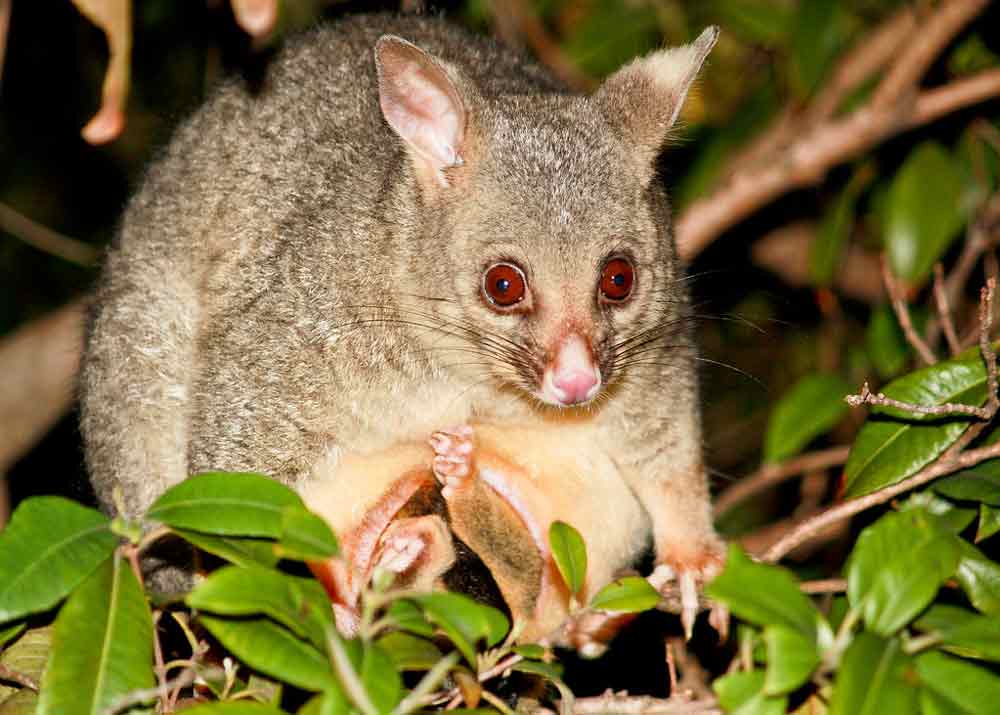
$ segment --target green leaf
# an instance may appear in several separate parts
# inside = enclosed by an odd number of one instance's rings
[[[881,378],[888,379],[895,377],[904,369],[909,358],[910,351],[904,335],[889,304],[882,304],[873,311],[866,330],[865,339],[866,351],[875,369]]]
[[[986,504],[980,504],[979,519],[979,523],[977,533],[974,540],[978,543],[990,537],[1000,531],[1000,508],[991,506]]]
[[[930,490],[913,494],[901,502],[899,506],[899,511],[921,510],[933,516],[940,527],[954,534],[959,534],[967,528],[976,518],[976,510],[957,507],[951,502],[936,495]]]
[[[39,682],[51,651],[52,637],[52,626],[40,628],[33,628],[24,632],[0,653],[0,665],[27,676]],[[18,692],[32,692],[18,687],[10,687],[0,684],[0,715],[35,715],[36,693],[35,700],[26,701],[22,698],[11,702]]]
[[[984,616],[960,607],[941,604],[931,605],[928,610],[915,624],[920,630],[938,635],[946,649],[964,657],[1000,661],[1000,620],[993,617]]]
[[[854,225],[856,192],[851,190],[849,185],[827,209],[820,222],[815,240],[810,245],[809,263],[810,273],[813,283],[820,286],[827,286],[831,285],[841,264],[844,252]]]
[[[260,566],[268,568],[274,567],[280,558],[275,553],[275,544],[274,540],[249,537],[230,537],[218,536],[175,527],[173,531],[199,549],[219,557],[239,566]]]
[[[415,604],[406,600],[398,599],[393,601],[387,610],[387,616],[397,628],[427,638],[433,637],[435,630],[432,624],[428,622],[422,610]]]
[[[742,39],[769,47],[780,47],[786,44],[790,35],[789,29],[793,26],[794,15],[786,6],[765,0],[727,0],[716,5],[714,9],[719,13],[720,22],[726,29]]]
[[[835,680],[829,715],[910,715],[916,711],[918,690],[915,686],[914,667],[913,659],[903,653],[897,640],[885,640],[867,631],[857,635],[845,652]]]
[[[955,500],[981,502],[995,507],[1000,505],[1000,473],[996,468],[996,460],[990,460],[990,465],[983,464],[936,481],[932,486],[933,490],[939,494]]]
[[[975,608],[981,612],[992,616],[1000,615],[1000,565],[985,557],[979,549],[965,541],[958,539],[961,552],[956,578]]]
[[[565,41],[562,48],[568,58],[586,74],[599,77],[609,74],[636,57],[647,54],[658,46],[660,40],[657,15],[651,7],[640,5],[623,5],[615,0],[597,0],[572,28],[573,32]]]
[[[0,623],[15,620],[25,615],[46,610],[57,604],[113,553],[119,539],[109,531],[109,520],[98,512],[61,497],[46,496],[30,498],[21,503],[0,535]]]
[[[70,596],[55,620],[51,655],[41,681],[38,715],[100,715],[131,691],[153,687],[154,681],[152,666],[153,650],[152,617],[141,586],[126,561],[120,557],[112,557],[99,566]]]
[[[962,178],[956,161],[941,145],[932,142],[925,142],[912,151],[894,178],[889,191],[885,231],[885,243],[890,264],[895,275],[911,283],[917,283],[926,279],[935,263],[959,234],[965,221],[960,208]]]
[[[872,412],[855,439],[845,470],[845,495],[849,497],[859,496],[896,483],[920,470],[943,452],[968,426],[970,420],[911,414],[889,407],[876,407]],[[985,369],[977,351],[968,351],[955,359],[938,363],[912,372],[890,383],[883,391],[887,397],[926,406],[937,406],[945,403],[984,404],[987,394]]]
[[[293,490],[261,474],[211,472],[193,476],[168,490],[148,510],[147,517],[175,528],[189,529],[205,533],[223,536],[247,536],[279,538],[282,532],[282,520],[285,507],[304,507],[302,500]]]
[[[1,628],[0,629],[0,650],[2,648],[22,634],[26,630],[26,625],[24,622],[20,622]]]
[[[326,656],[313,646],[298,638],[284,628],[265,618],[233,619],[202,615],[198,619],[222,645],[247,665],[275,678],[309,691],[320,691],[338,686]]]
[[[720,677],[713,682],[712,686],[723,708],[732,715],[782,715],[786,711],[787,697],[769,697],[764,692],[765,674],[761,671],[731,673]]]
[[[292,576],[278,571],[256,567],[245,568],[228,566],[215,571],[184,599],[189,607],[227,616],[265,615],[287,627],[300,637],[306,638],[321,649],[325,648],[327,627],[334,625],[330,600],[322,586],[313,579]]]
[[[476,660],[473,645],[483,638],[489,646],[496,645],[505,637],[510,627],[507,618],[497,609],[478,603],[463,595],[455,593],[435,593],[417,596],[411,599],[423,610],[428,621],[437,626],[448,636],[470,664],[475,667]]]
[[[852,391],[848,384],[836,376],[820,374],[813,374],[800,379],[778,402],[771,414],[765,439],[764,456],[766,462],[776,462],[795,455],[814,438],[822,434],[838,423],[849,408],[843,398]]]
[[[723,603],[737,616],[749,622],[763,626],[774,625],[785,626],[814,641],[820,615],[807,596],[802,593],[794,576],[784,568],[753,562],[737,544],[730,544],[724,571],[707,586],[705,594]]]
[[[590,607],[596,609],[628,613],[634,613],[648,610],[656,606],[660,600],[660,595],[646,579],[639,577],[623,577],[612,582],[595,594],[590,603]]]
[[[870,629],[882,635],[890,635],[905,625],[930,603],[945,580],[954,575],[959,562],[961,540],[941,528],[935,518],[922,510],[915,510],[887,514],[861,533],[847,563],[848,596],[853,608],[858,609]]]
[[[294,507],[286,507],[282,514],[281,534],[275,548],[276,553],[284,558],[305,561],[323,561],[337,555],[339,548],[335,535],[323,518],[304,508]]]
[[[199,705],[179,711],[185,715],[285,715],[283,711],[273,705],[245,700],[235,700],[224,702],[215,702]]]
[[[348,715],[354,710],[353,706],[340,688],[329,690],[312,698],[301,708],[297,711],[297,715]]]
[[[536,660],[541,660],[545,658],[547,652],[546,648],[540,645],[530,643],[528,644],[522,644],[514,646],[513,652],[525,658]]]
[[[769,625],[764,630],[763,635],[767,651],[767,667],[764,688],[765,695],[780,695],[792,692],[807,682],[820,661],[820,655],[814,640],[805,636],[800,632],[781,625]]]
[[[791,34],[791,49],[792,85],[797,95],[804,98],[812,94],[829,70],[832,63],[847,39],[847,24],[842,3],[837,0],[810,0],[798,4],[794,22],[794,30]]]
[[[424,671],[428,670],[443,657],[442,652],[429,640],[406,633],[397,631],[389,633],[378,639],[377,643],[392,660],[397,669],[405,671]]]
[[[518,662],[512,666],[512,670],[520,672],[538,675],[550,680],[557,680],[562,679],[563,669],[560,665],[553,663],[547,663],[539,661],[527,660]]]
[[[959,44],[950,55],[947,62],[949,72],[954,75],[962,75],[975,73],[995,66],[1000,63],[1000,59],[986,44],[980,35],[972,34]]]
[[[391,713],[403,696],[403,687],[402,680],[391,657],[376,644],[365,644],[359,670],[362,683],[376,709],[380,713]]]
[[[920,679],[925,686],[962,710],[973,715],[990,715],[997,712],[997,706],[1000,701],[1000,676],[962,660],[931,650],[916,657],[916,666]]]
[[[583,539],[577,530],[567,523],[560,521],[553,521],[549,529],[549,542],[553,558],[560,573],[571,594],[575,595],[579,593],[586,579],[587,563],[586,547]]]
[[[39,695],[27,688],[23,688],[15,691],[7,697],[0,699],[0,715],[36,715],[37,704]]]

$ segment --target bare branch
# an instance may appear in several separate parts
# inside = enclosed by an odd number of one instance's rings
[[[990,277],[981,292],[979,316],[980,332],[980,352],[985,364],[987,373],[988,397],[986,408],[992,412],[991,417],[1000,407],[1000,398],[997,393],[997,356],[990,339],[993,315],[993,302],[996,284],[996,277]]]
[[[4,681],[16,683],[35,692],[39,692],[39,684],[31,677],[25,674],[10,668],[6,665],[0,664],[0,681]]]
[[[845,400],[850,406],[857,407],[863,405],[882,406],[891,407],[916,414],[944,416],[964,415],[986,420],[991,419],[995,413],[995,408],[985,407],[956,403],[945,403],[940,405],[930,406],[901,401],[887,397],[882,393],[872,393],[866,380],[858,394],[845,396]]]
[[[927,366],[935,364],[937,359],[925,341],[916,331],[911,320],[907,303],[904,296],[891,272],[887,262],[883,257],[882,266],[883,281],[890,297],[892,306],[898,321],[908,341]]]
[[[945,287],[943,267],[939,262],[934,265],[934,294],[939,320],[952,356],[957,355],[961,350],[952,315],[946,288]]]
[[[60,258],[80,265],[89,267],[96,264],[99,253],[97,249],[76,239],[60,234],[26,217],[5,204],[0,203],[0,230],[8,233],[25,243]]]
[[[845,462],[850,450],[850,446],[839,446],[823,450],[804,454],[780,463],[764,465],[757,471],[733,484],[716,498],[714,506],[716,515],[722,515],[734,506],[758,493],[774,486],[790,478],[806,472],[837,466]]]
[[[930,17],[920,23],[919,33],[914,35],[894,62],[891,69],[874,93],[871,105],[876,108],[884,108],[894,106],[907,94],[914,91],[929,67],[959,32],[989,4],[989,0],[944,0]]]
[[[689,260],[726,230],[740,222],[771,201],[789,191],[818,183],[830,168],[855,157],[886,139],[909,129],[926,124],[944,115],[1000,95],[1000,69],[991,69],[919,94],[908,114],[865,106],[844,118],[825,123],[802,136],[771,160],[752,170],[738,173],[711,194],[692,203],[676,222],[677,248],[684,259]]]
[[[834,578],[826,579],[801,582],[800,587],[802,592],[813,595],[818,594],[844,592],[847,588],[847,583],[846,579]]]

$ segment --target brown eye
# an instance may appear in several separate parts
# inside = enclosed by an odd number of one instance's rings
[[[484,274],[482,290],[489,302],[499,307],[505,308],[510,307],[520,302],[524,299],[526,291],[526,281],[522,270],[513,264],[505,263],[499,263],[490,267]]]
[[[613,258],[605,264],[601,277],[599,285],[602,296],[609,301],[616,302],[623,301],[630,296],[634,281],[634,268],[629,260],[622,258]]]

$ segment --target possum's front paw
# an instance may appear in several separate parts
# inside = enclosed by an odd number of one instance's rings
[[[462,425],[433,433],[429,441],[435,453],[432,465],[433,473],[442,486],[442,496],[447,500],[451,499],[457,491],[470,484],[473,473],[473,429],[467,425]]]
[[[705,585],[721,572],[725,558],[724,544],[714,537],[700,548],[693,549],[689,547],[670,550],[669,555],[660,562],[648,578],[649,582],[667,599],[668,605],[678,608],[686,638],[690,639],[697,614],[702,610],[701,593]],[[729,616],[727,609],[719,604],[707,603],[706,607],[710,609],[709,622],[719,633],[724,640],[727,635]]]

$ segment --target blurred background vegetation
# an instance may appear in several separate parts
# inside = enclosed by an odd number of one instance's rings
[[[885,249],[907,295],[921,303],[928,295],[932,266],[940,259],[950,275],[996,190],[1000,163],[1000,101],[989,100],[966,105],[907,131],[897,131],[807,177],[689,253],[704,355],[703,376],[708,460],[719,490],[766,461],[782,460],[801,450],[849,442],[864,415],[850,412],[840,399],[869,379],[874,387],[912,366],[913,357],[883,295],[878,257]],[[723,33],[684,116],[684,127],[663,157],[663,173],[680,216],[732,177],[782,160],[781,150],[807,140],[818,124],[807,116],[829,97],[839,69],[864,50],[875,33],[903,12],[913,12],[906,39],[892,54],[903,53],[921,38],[921,20],[946,3],[882,0],[541,0],[403,3],[404,9],[440,13],[536,54],[569,83],[585,90],[630,58],[665,44],[686,43],[708,24],[720,24]],[[99,250],[110,241],[126,198],[172,130],[227,73],[259,74],[288,33],[345,12],[401,9],[398,2],[283,0],[275,30],[265,39],[253,39],[239,28],[229,2],[145,0],[134,5],[131,82],[124,133],[100,147],[85,143],[79,131],[97,111],[109,52],[105,35],[68,0],[0,0],[10,12],[0,98],[0,205]],[[97,271],[30,246],[8,222],[0,226],[0,337],[13,332],[87,291]],[[75,415],[71,412],[7,472],[14,503],[30,494],[58,492],[88,498]],[[935,88],[1000,66],[1000,9],[994,2],[948,39],[918,83]],[[728,519],[728,528],[740,531],[800,507],[812,488],[819,503],[837,484],[823,473],[818,481],[797,483]],[[807,408],[800,433],[764,440],[773,407],[794,388],[804,391]],[[847,116],[870,100],[891,56],[819,115],[819,124]],[[954,283],[953,305],[962,327],[970,326],[983,269],[975,265]],[[922,326],[931,313],[917,306],[913,319]]]

